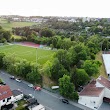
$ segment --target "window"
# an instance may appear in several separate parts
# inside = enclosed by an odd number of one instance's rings
[[[7,103],[11,98],[10,96],[8,99],[7,97]]]
[[[5,99],[2,101],[5,102]]]

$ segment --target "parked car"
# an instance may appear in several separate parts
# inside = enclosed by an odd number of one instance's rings
[[[32,84],[28,84],[28,87],[33,88],[34,88],[34,85]]]
[[[16,79],[17,82],[21,82],[21,79],[19,78]]]
[[[24,100],[29,100],[27,99],[33,98],[29,95],[25,95],[24,93]]]
[[[62,99],[62,102],[68,104],[69,104],[69,101],[66,99]]]
[[[64,103],[69,104],[69,101],[66,99],[62,97],[58,98]]]
[[[15,77],[14,76],[10,76],[10,80],[11,79],[15,80]]]
[[[41,87],[39,86],[34,86],[34,89],[38,91],[41,91]]]
[[[33,98],[35,97],[31,94],[28,95],[32,98]]]

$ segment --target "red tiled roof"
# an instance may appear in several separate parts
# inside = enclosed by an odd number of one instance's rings
[[[100,75],[97,79],[98,82],[107,88],[110,89],[110,80],[107,79],[101,76]]]
[[[12,92],[9,86],[5,85],[0,85],[0,100],[2,100],[6,98],[8,98],[12,96]]]
[[[96,80],[95,82],[94,80],[90,82],[79,94],[79,95],[84,96],[91,96],[92,97],[93,96],[98,97],[103,90],[105,88],[101,87],[96,87],[95,83],[96,85]]]

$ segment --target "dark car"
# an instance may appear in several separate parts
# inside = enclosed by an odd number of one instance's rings
[[[60,97],[59,99],[64,103],[69,104],[69,101],[67,99]]]
[[[10,80],[11,79],[15,80],[15,77],[14,76],[10,76]]]
[[[62,102],[68,104],[69,104],[69,101],[66,99],[62,99]]]

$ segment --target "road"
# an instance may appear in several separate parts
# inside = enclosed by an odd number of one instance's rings
[[[11,90],[19,89],[23,91],[23,93],[28,95],[29,94],[33,94],[34,96],[38,101],[40,103],[46,107],[46,110],[81,110],[81,109],[70,104],[67,104],[63,103],[59,100],[59,96],[55,94],[49,92],[43,89],[40,91],[36,91],[31,88],[27,86],[27,82],[23,81],[20,83],[14,80],[12,80],[8,77],[10,77],[10,75],[3,71],[0,72],[0,77],[6,84],[10,86]]]

